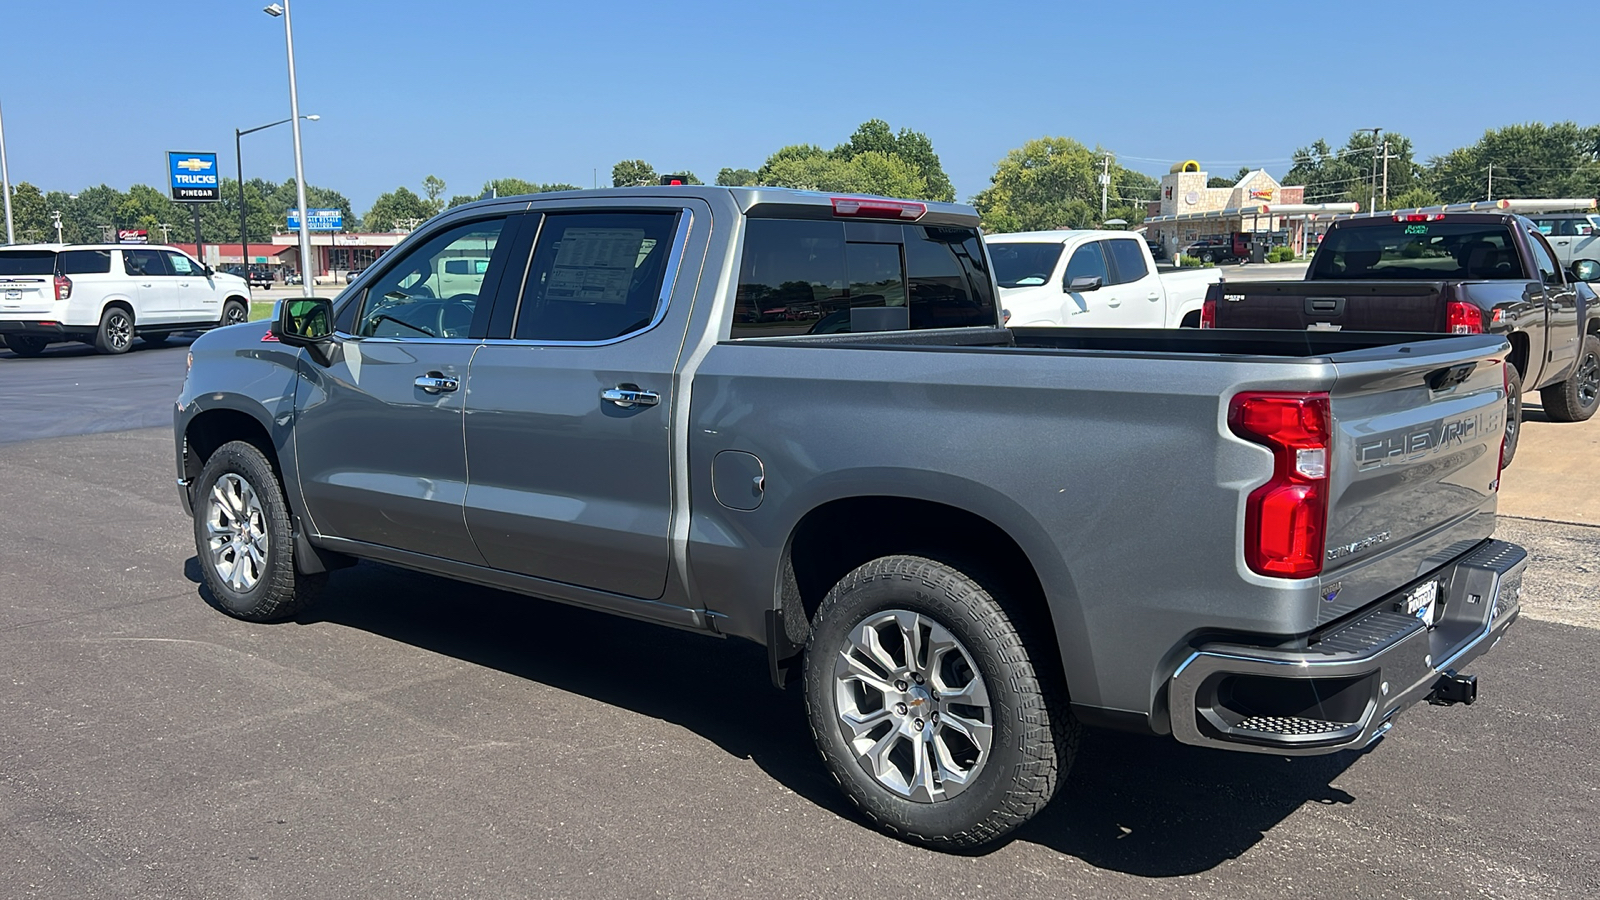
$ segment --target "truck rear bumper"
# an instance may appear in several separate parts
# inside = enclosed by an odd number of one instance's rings
[[[1490,540],[1348,620],[1311,636],[1303,649],[1282,649],[1223,643],[1202,644],[1179,665],[1168,685],[1173,734],[1183,743],[1283,755],[1315,755],[1363,747],[1387,733],[1396,714],[1423,699],[1442,704],[1473,701],[1476,683],[1457,672],[1493,647],[1518,615],[1521,580],[1527,561],[1526,551],[1511,543]],[[1431,597],[1436,586],[1437,600],[1415,613],[1407,610]]]

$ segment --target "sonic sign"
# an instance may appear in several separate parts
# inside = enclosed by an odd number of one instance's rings
[[[167,155],[170,180],[170,194],[173,200],[187,202],[213,202],[221,200],[217,164],[217,154],[213,152],[179,152],[169,151]]]

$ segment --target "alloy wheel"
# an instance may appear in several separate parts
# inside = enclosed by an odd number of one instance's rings
[[[1593,353],[1584,355],[1576,374],[1578,385],[1578,398],[1582,407],[1587,408],[1593,406],[1600,397],[1600,358]]]
[[[268,533],[260,500],[252,486],[237,474],[229,472],[222,475],[214,485],[207,503],[206,531],[211,560],[219,579],[239,593],[248,592],[260,582],[264,574],[268,549]]]
[[[955,797],[975,781],[989,758],[994,721],[988,691],[970,653],[948,629],[926,616],[903,609],[876,612],[851,629],[847,645],[839,654],[834,667],[836,710],[841,734],[862,766],[881,786],[910,801],[932,803]]]
[[[230,304],[225,311],[225,325],[234,325],[242,323],[247,320],[247,313],[244,308],[236,304]]]
[[[133,336],[133,329],[131,320],[124,313],[116,312],[111,315],[107,322],[107,337],[109,345],[119,351],[127,348],[131,343]]]

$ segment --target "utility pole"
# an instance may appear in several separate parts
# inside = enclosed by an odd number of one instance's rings
[[[1389,143],[1386,138],[1383,142],[1382,195],[1383,204],[1386,208],[1388,205],[1387,195],[1388,191],[1388,162],[1390,158],[1389,149]]]
[[[1101,219],[1104,220],[1108,211],[1108,190],[1110,182],[1109,167],[1112,158],[1110,153],[1105,153],[1103,171],[1099,178],[1101,189]]]
[[[3,115],[0,115],[0,192],[3,196],[6,244],[15,244],[13,224],[12,196],[5,150],[3,126]]]
[[[1492,163],[1488,165],[1488,176],[1487,195],[1486,200],[1492,201],[1493,164]]]
[[[1372,131],[1374,143],[1373,150],[1373,164],[1368,211],[1375,211],[1377,207],[1378,173],[1378,138],[1382,128],[1360,129],[1364,131]]]
[[[59,210],[54,210],[51,214],[53,222],[53,227],[56,232],[57,239],[56,243],[60,244],[64,242],[62,238],[63,232],[63,227],[61,218],[63,213]]]

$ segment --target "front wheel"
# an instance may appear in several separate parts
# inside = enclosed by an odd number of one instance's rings
[[[131,346],[134,335],[134,325],[131,313],[120,307],[109,307],[104,311],[94,338],[94,348],[102,354],[119,354],[127,352]]]
[[[5,346],[9,347],[17,356],[27,358],[37,357],[44,351],[50,342],[48,338],[36,335],[11,335],[5,338]]]
[[[1577,360],[1565,381],[1541,389],[1540,394],[1544,410],[1551,419],[1561,422],[1579,422],[1591,418],[1600,406],[1600,337],[1589,333],[1584,337]]]
[[[224,306],[220,323],[224,326],[239,324],[248,321],[248,309],[241,301],[229,300]]]
[[[827,767],[850,800],[881,830],[914,843],[947,848],[974,847],[999,839],[1045,808],[1071,764],[1079,731],[1065,704],[1064,690],[1042,665],[1045,646],[1028,642],[993,591],[950,565],[919,556],[888,556],[869,562],[845,576],[822,600],[805,654],[805,699],[812,732]]]
[[[292,528],[285,497],[270,462],[255,445],[237,441],[224,444],[208,459],[195,486],[194,535],[202,575],[213,605],[230,616],[254,622],[274,622],[291,617],[313,601],[326,580],[326,574],[307,576],[296,571],[293,557]]]

